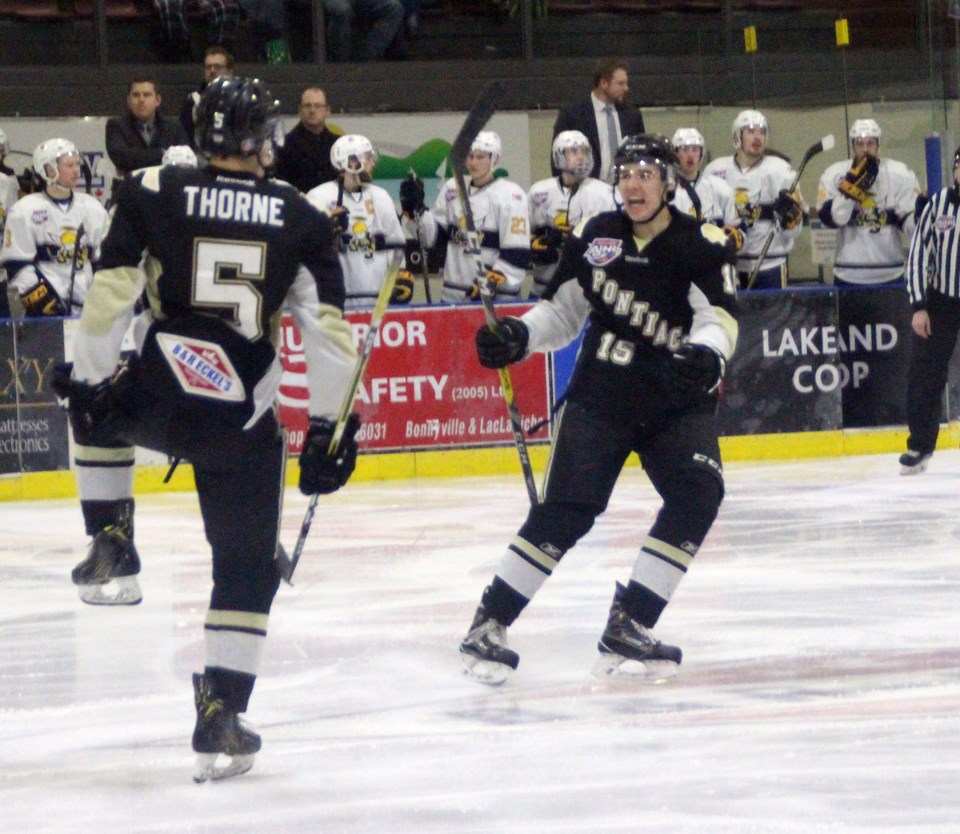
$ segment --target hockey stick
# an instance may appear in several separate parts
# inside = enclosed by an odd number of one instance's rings
[[[419,272],[424,284],[426,303],[433,304],[429,278],[429,271],[427,261],[427,254],[423,245],[419,224],[419,218],[415,216],[415,211],[408,214],[408,218],[415,228],[414,237],[409,238],[410,245],[407,257],[408,267],[411,261],[416,260]],[[417,177],[414,168],[410,167],[408,173],[408,178]],[[404,227],[405,237],[408,230]],[[416,247],[412,247],[415,241]]]
[[[74,248],[72,257],[68,296],[66,307],[66,315],[70,317],[73,313],[74,300],[73,296],[81,242],[84,232],[84,226],[81,221],[76,233]],[[82,311],[82,305],[77,305],[79,306]]]
[[[801,161],[788,191],[791,195],[796,190],[801,176],[808,162],[815,156],[824,151],[831,150],[835,144],[834,134],[829,134],[807,149]],[[768,232],[763,246],[753,269],[750,274],[746,289],[751,289],[757,278],[762,265],[773,239],[779,228],[778,223],[775,218],[773,224]]]
[[[693,184],[680,175],[676,177],[678,183],[687,194],[693,206],[695,214],[694,215],[698,221],[703,222],[702,209],[702,202]]]
[[[465,181],[465,163],[471,147],[477,135],[494,113],[501,91],[500,82],[492,81],[482,92],[468,114],[451,148],[450,159],[465,224],[465,252],[473,262],[480,296],[484,311],[486,323],[491,332],[497,334],[497,319],[493,304],[493,294],[481,256],[481,249]],[[506,405],[525,483],[532,507],[540,503],[538,493],[523,432],[522,419],[516,400],[509,371],[506,367],[498,369],[503,397]]]
[[[390,301],[403,260],[403,252],[397,249],[393,255],[389,265],[386,277],[378,295],[353,373],[344,396],[328,449],[328,455],[334,455],[338,449],[360,385],[364,371],[371,354],[383,319]],[[276,555],[277,569],[282,579],[292,586],[292,575],[301,557],[318,503],[319,493],[315,493],[311,498],[303,519],[292,557],[289,557],[282,546],[278,547]]]

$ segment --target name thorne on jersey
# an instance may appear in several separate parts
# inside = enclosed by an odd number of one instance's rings
[[[894,349],[898,342],[898,335],[894,324],[878,323],[862,326],[851,325],[845,334],[836,326],[801,328],[795,333],[789,330],[782,331],[777,347],[771,345],[771,331],[763,330],[763,356],[773,358],[786,356],[826,355],[858,351],[889,351]]]
[[[216,187],[187,185],[183,190],[186,201],[186,213],[191,216],[203,219],[212,219],[242,223],[283,227],[284,223],[282,215],[283,201],[280,197]]]

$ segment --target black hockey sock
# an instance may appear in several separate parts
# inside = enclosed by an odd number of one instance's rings
[[[620,596],[621,605],[631,618],[635,620],[645,627],[652,628],[656,624],[668,602],[646,587],[631,579]]]
[[[218,667],[204,667],[204,679],[210,682],[210,688],[212,697],[223,701],[224,707],[229,711],[239,713],[246,712],[257,676],[250,674]]]
[[[107,500],[108,501],[81,500],[81,507],[87,535],[94,536],[109,526],[122,527],[129,538],[133,540],[134,498]]]
[[[499,577],[494,577],[493,582],[484,590],[481,603],[487,614],[495,619],[504,626],[511,626],[526,606],[529,600],[510,586]]]

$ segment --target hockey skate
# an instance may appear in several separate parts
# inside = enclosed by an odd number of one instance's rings
[[[932,453],[923,453],[913,450],[909,450],[899,458],[901,475],[909,475],[920,474],[927,470],[929,462],[932,457]]]
[[[261,737],[238,718],[238,714],[226,709],[222,700],[212,697],[210,682],[201,674],[193,673],[193,681],[197,719],[192,738],[192,746],[197,755],[193,778],[198,784],[210,780],[220,780],[245,773],[253,767],[255,754],[261,749]],[[219,764],[217,759],[221,756],[229,757]]]
[[[490,685],[500,685],[505,681],[511,671],[517,668],[519,661],[519,655],[507,648],[506,627],[487,614],[484,608],[479,606],[469,632],[459,646],[460,657],[467,675],[483,683]]]
[[[682,652],[678,647],[665,645],[654,639],[646,628],[631,617],[622,606],[622,598],[626,588],[618,583],[614,599],[610,610],[608,622],[598,645],[600,657],[594,667],[594,675],[598,677],[627,676],[644,682],[659,683],[675,676],[682,658]]]
[[[122,526],[108,526],[96,534],[91,544],[87,557],[74,568],[71,575],[73,583],[78,586],[79,596],[83,602],[94,605],[135,605],[142,601],[142,593],[136,576],[140,571],[140,560],[132,540]]]

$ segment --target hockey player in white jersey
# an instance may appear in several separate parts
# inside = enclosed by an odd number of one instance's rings
[[[559,176],[537,181],[528,192],[531,233],[531,258],[534,280],[533,295],[538,298],[544,291],[556,269],[561,249],[571,230],[583,220],[602,211],[613,211],[616,207],[611,186],[589,175],[593,165],[592,149],[586,136],[576,129],[559,132],[552,143],[552,159]]]
[[[74,461],[78,491],[87,534],[93,537],[86,558],[73,569],[72,578],[82,601],[94,605],[136,605],[143,599],[139,583],[140,559],[133,540],[134,525],[133,468],[135,457],[135,447],[120,443],[103,445],[74,443]],[[164,152],[161,164],[196,169],[198,162],[195,152],[188,145],[168,147]],[[155,280],[163,269],[157,258],[145,255],[141,263],[143,270]],[[137,342],[152,319],[149,315],[135,319],[129,330]]]
[[[466,186],[476,228],[480,238],[481,258],[487,272],[487,277],[497,296],[517,298],[530,261],[529,216],[527,194],[520,186],[504,178],[496,178],[495,172],[501,156],[501,140],[494,131],[481,131],[473,142],[466,163],[470,179]],[[466,247],[465,223],[454,179],[450,179],[440,190],[433,211],[437,224],[438,240],[448,243],[443,268],[443,287],[442,300],[453,303],[479,299],[479,289],[476,285],[476,269]]]
[[[3,234],[7,216],[13,206],[19,198],[19,183],[14,175],[0,171],[0,239]],[[0,266],[0,318],[7,318],[11,315],[8,296],[8,286],[6,270]],[[0,128],[0,164],[7,152],[7,137],[4,131]]]
[[[837,229],[834,269],[834,283],[839,286],[872,286],[904,283],[905,263],[911,236],[915,226],[914,212],[920,189],[916,174],[900,161],[880,157],[881,128],[874,119],[857,119],[850,129],[851,158],[829,166],[820,178],[817,199],[817,213],[825,226]]]
[[[386,276],[393,249],[404,249],[405,237],[392,199],[388,191],[370,182],[378,154],[365,136],[349,134],[338,138],[331,148],[331,162],[338,172],[337,180],[324,183],[310,190],[306,196],[311,203],[331,217],[339,237],[339,255],[346,291],[345,309],[373,306]],[[409,303],[413,288],[413,277],[407,270],[401,270],[392,298],[394,302]]]
[[[717,177],[701,177],[701,168],[705,151],[705,141],[703,135],[694,127],[680,127],[675,132],[671,141],[678,158],[678,185],[685,183],[694,188],[699,201],[699,219],[716,225],[724,231],[736,252],[742,248],[744,240],[736,207],[734,193],[724,180]],[[679,211],[697,216],[698,212],[686,188],[678,187],[673,198],[673,203]]]
[[[12,208],[7,216],[2,255],[10,284],[18,293],[27,317],[72,315],[80,312],[93,275],[92,261],[97,261],[101,242],[107,228],[107,212],[96,198],[75,190],[81,171],[80,155],[74,143],[62,138],[53,138],[40,143],[33,152],[33,168],[45,184],[42,191],[24,196]]]
[[[745,237],[743,248],[737,253],[737,272],[741,284],[745,289],[771,228],[775,233],[752,289],[778,289],[786,287],[787,273],[786,259],[800,232],[804,209],[799,191],[789,193],[795,173],[790,164],[782,158],[767,153],[769,126],[766,117],[757,110],[743,110],[733,121],[732,129],[735,155],[716,158],[705,167],[703,177],[715,176],[725,181],[734,192],[737,211]]]

